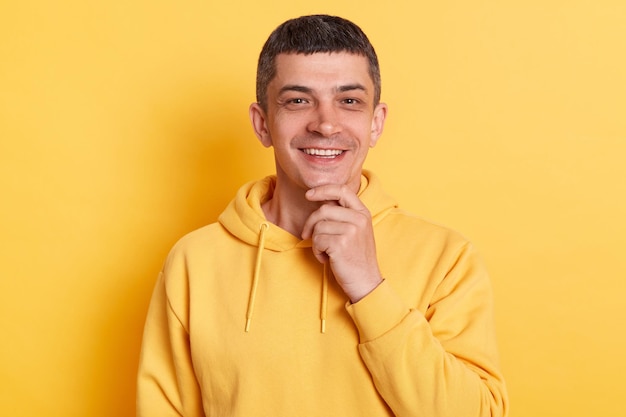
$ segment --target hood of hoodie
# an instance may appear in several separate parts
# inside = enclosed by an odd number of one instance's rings
[[[242,241],[254,246],[258,245],[261,226],[266,225],[264,240],[264,249],[276,251],[283,251],[298,247],[311,246],[310,240],[304,241],[283,229],[269,223],[264,214],[261,205],[272,197],[276,182],[276,176],[268,176],[261,180],[248,183],[241,187],[233,199],[219,217],[219,222],[233,235]],[[380,182],[375,175],[367,170],[363,170],[358,196],[371,213],[374,225],[382,220],[389,211],[397,206],[395,200],[385,193]]]

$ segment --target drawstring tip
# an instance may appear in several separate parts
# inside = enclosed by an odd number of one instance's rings
[[[321,333],[324,334],[326,330],[326,321],[327,320],[323,319],[321,321]]]
[[[251,319],[249,317],[246,321],[245,332],[249,332],[250,327],[251,323]]]

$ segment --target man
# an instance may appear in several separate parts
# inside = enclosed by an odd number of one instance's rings
[[[257,102],[249,107],[253,129],[263,145],[275,149],[276,175],[243,186],[218,221],[186,236],[173,247],[156,285],[146,323],[138,381],[138,416],[388,416],[469,417],[506,415],[507,403],[505,388],[498,366],[490,286],[487,275],[470,244],[455,233],[399,210],[373,174],[361,169],[369,148],[374,146],[382,133],[388,106],[380,102],[380,76],[376,53],[363,32],[351,22],[330,16],[307,16],[285,22],[273,32],[261,52],[257,76]]]

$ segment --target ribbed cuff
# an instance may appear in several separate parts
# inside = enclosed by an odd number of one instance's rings
[[[409,314],[410,310],[403,300],[385,280],[369,294],[355,304],[346,304],[346,310],[352,318],[356,325],[359,333],[361,343],[371,341],[381,336],[393,328],[398,324]]]

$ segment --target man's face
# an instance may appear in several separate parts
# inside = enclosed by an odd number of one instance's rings
[[[363,56],[342,52],[338,53],[318,53],[310,55],[294,54],[280,54],[276,60],[276,75],[269,85],[267,93],[267,111],[263,111],[258,104],[253,104],[250,110],[252,121],[257,135],[263,144],[274,148],[278,181],[277,186],[284,190],[306,190],[323,184],[347,184],[356,193],[360,184],[361,169],[369,148],[374,146],[382,131],[387,109],[383,103],[374,106],[374,86],[368,70],[368,60]]]

